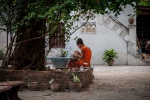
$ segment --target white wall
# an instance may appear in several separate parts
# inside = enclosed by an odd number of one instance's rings
[[[82,38],[85,44],[86,45],[91,48],[92,52],[92,58],[91,63],[93,64],[97,64],[108,65],[102,60],[102,56],[105,49],[109,49],[114,48],[115,51],[119,53],[118,54],[119,58],[115,60],[115,64],[118,65],[127,65],[128,63],[127,45],[128,44],[113,31],[107,27],[103,24],[104,19],[103,16],[99,15],[97,15],[96,19],[95,17],[96,27],[96,34],[92,34],[88,33],[81,34],[81,29],[77,30],[71,37],[71,39],[69,43],[67,43],[67,50],[71,52],[69,53],[73,53],[75,49],[76,50],[79,50],[77,46],[76,45],[76,41],[73,39],[76,37]],[[129,5],[128,4],[122,13],[116,18],[114,15],[115,14],[110,14],[113,16],[119,21],[127,27],[128,27],[128,14],[134,14],[134,12],[131,6]],[[88,21],[91,22],[91,21],[92,20]],[[79,22],[78,24],[80,24]],[[135,22],[134,24],[136,24]]]
[[[77,46],[76,45],[76,41],[72,39],[77,36],[78,37],[83,39],[85,45],[86,45],[91,48],[92,52],[92,58],[91,63],[94,64],[107,64],[103,62],[102,58],[101,58],[105,49],[109,49],[114,48],[119,54],[119,59],[115,60],[115,64],[120,65],[126,65],[127,63],[127,43],[121,38],[111,30],[103,24],[102,25],[97,22],[96,25],[96,29],[97,33],[95,34],[89,33],[81,34],[81,29],[80,29],[77,31],[71,36],[72,38],[68,44],[67,48],[72,54],[74,50],[79,50]]]
[[[6,41],[7,37],[7,36],[5,32],[0,32],[0,49],[2,49],[6,47],[6,43],[7,39]]]
[[[96,22],[97,32],[96,34],[81,34],[81,30],[79,30],[72,35],[72,38],[77,36],[78,37],[82,38],[84,41],[85,45],[89,46],[91,49],[93,54],[91,63],[94,64],[107,64],[103,62],[101,57],[102,57],[104,50],[107,49],[114,48],[119,54],[119,59],[115,60],[115,64],[120,65],[128,64],[127,53],[127,43],[121,38],[111,30],[103,24],[100,25],[98,22]],[[111,15],[113,16],[124,25],[125,25],[127,28],[129,24],[128,21],[129,16],[126,15],[131,14],[135,14],[133,8],[129,5],[128,4],[122,13],[116,17],[115,17],[113,13]],[[73,50],[74,50],[78,49],[76,45],[76,44],[75,40],[71,40],[68,45],[70,46],[67,46],[68,50],[70,50],[73,54]],[[136,18],[135,16],[135,20],[134,24],[136,25]],[[97,18],[98,20],[100,19],[98,18]]]
[[[129,23],[128,22],[129,16],[126,15],[131,14],[133,14],[131,15],[135,14],[134,10],[131,5],[127,5],[125,9],[124,7],[124,11],[121,12],[120,15],[119,14],[116,18],[112,12],[111,15],[113,16],[124,25],[127,27],[128,27]],[[136,26],[136,16],[133,18],[135,19],[134,23]]]

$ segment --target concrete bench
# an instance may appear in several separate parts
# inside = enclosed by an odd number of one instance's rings
[[[0,86],[0,100],[9,100],[9,93],[11,89],[11,87],[9,86]]]
[[[0,86],[7,86],[11,87],[11,90],[10,90],[8,95],[9,99],[10,100],[21,100],[18,96],[18,91],[20,87],[20,86],[24,84],[24,81],[7,81],[5,82],[0,82]],[[1,99],[0,98],[0,100],[1,100]],[[2,98],[2,100],[3,100],[3,99]]]

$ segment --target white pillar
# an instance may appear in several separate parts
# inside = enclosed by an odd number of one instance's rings
[[[136,32],[136,26],[134,25],[130,25],[128,26],[129,28],[129,36],[130,42],[136,43],[136,35],[137,37]]]
[[[134,56],[136,56],[137,52],[136,38],[137,37],[136,32],[136,25],[128,25],[129,29],[129,39],[128,48],[128,52]]]

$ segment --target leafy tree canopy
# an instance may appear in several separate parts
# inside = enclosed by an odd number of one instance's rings
[[[142,1],[140,0],[0,0],[0,21],[1,29],[5,29],[7,28],[9,32],[13,31],[14,33],[20,26],[24,25],[29,26],[33,26],[34,23],[42,19],[46,19],[48,23],[52,23],[50,24],[57,27],[53,27],[54,28],[53,29],[57,28],[58,21],[59,22],[63,20],[65,24],[66,22],[67,24],[68,20],[77,20],[82,13],[86,13],[88,10],[92,10],[96,13],[100,13],[102,14],[110,12],[114,12],[117,16],[123,9],[123,7],[125,8],[127,4],[131,5],[135,10],[136,6],[135,4],[140,2]],[[73,15],[75,16],[73,16],[69,14],[73,11],[77,12]],[[73,22],[68,23],[68,27],[72,26]],[[52,27],[47,27],[51,29],[50,30],[48,29],[49,32],[52,28]],[[143,0],[142,2],[144,1],[148,2],[148,0]],[[2,26],[6,26],[7,27],[2,27]]]
[[[139,0],[141,1],[137,4],[140,6],[149,6],[150,8],[150,0]]]

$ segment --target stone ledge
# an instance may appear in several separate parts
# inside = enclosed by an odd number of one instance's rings
[[[92,83],[93,78],[93,74],[91,73],[93,73],[92,69],[86,69],[85,71],[79,72],[74,72],[68,71],[70,72],[64,71],[59,72],[45,71],[40,71],[24,70],[0,70],[0,76],[1,74],[0,82],[9,80],[10,81],[24,81],[26,84],[22,87],[27,88],[27,84],[29,80],[32,81],[36,81],[38,82],[38,86],[40,90],[44,88],[45,89],[51,88],[50,87],[50,86],[49,82],[51,78],[54,78],[55,82],[59,83],[62,89],[63,88],[68,88],[69,86],[69,79],[71,79],[71,73],[73,73],[79,76],[80,79],[82,84],[82,88],[88,88],[90,83]]]
[[[133,29],[137,26],[135,25],[128,25],[129,30],[130,29]]]

